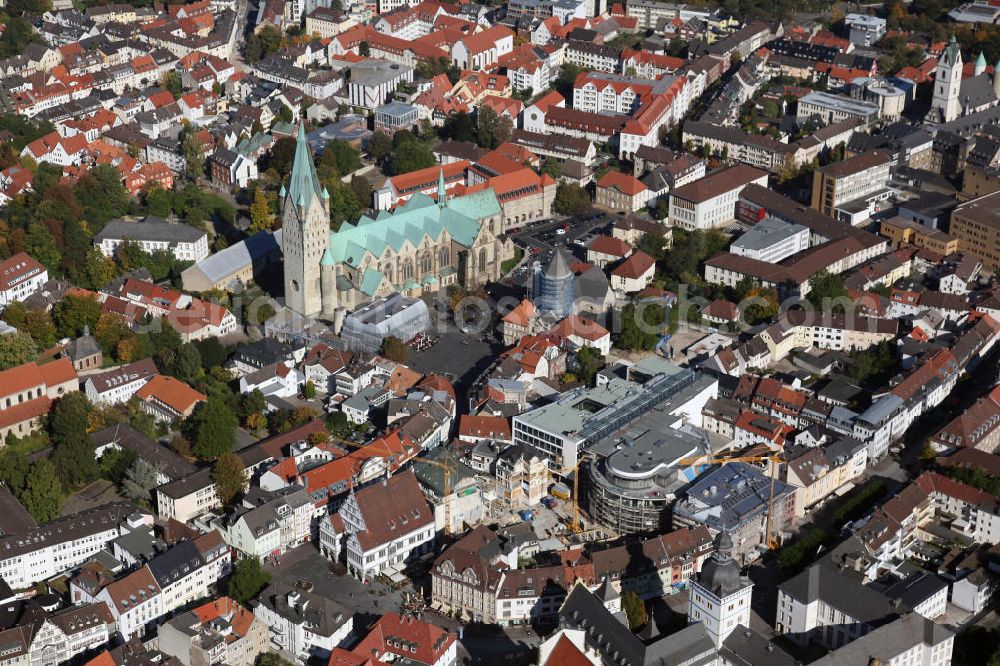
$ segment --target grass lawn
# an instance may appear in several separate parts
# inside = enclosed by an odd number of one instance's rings
[[[15,443],[8,443],[4,448],[5,451],[12,451],[21,456],[24,456],[46,448],[49,445],[48,436],[41,432],[25,436]]]
[[[512,258],[501,263],[501,271],[503,275],[508,274],[520,261],[524,253],[523,249],[519,247],[515,247],[515,253],[513,258]]]

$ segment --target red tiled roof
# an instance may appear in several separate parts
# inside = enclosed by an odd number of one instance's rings
[[[598,182],[597,187],[604,188],[613,188],[631,197],[633,197],[647,190],[646,186],[634,177],[626,174],[615,171],[610,171]]]
[[[647,273],[654,266],[655,261],[651,256],[640,250],[637,250],[612,271],[612,275],[628,279],[638,279]]]
[[[593,251],[598,253],[610,255],[624,258],[628,256],[632,250],[631,246],[623,240],[609,236],[603,235],[599,235],[587,246],[588,252]]]
[[[140,400],[146,401],[153,398],[165,404],[179,414],[184,414],[196,404],[207,400],[207,396],[197,391],[178,379],[162,375],[156,375],[135,393]]]
[[[482,438],[499,439],[507,441],[511,440],[511,431],[509,422],[506,418],[497,416],[461,415],[459,427],[459,436]]]

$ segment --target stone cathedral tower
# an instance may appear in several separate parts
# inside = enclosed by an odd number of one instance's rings
[[[320,263],[329,241],[329,194],[319,181],[306,135],[304,124],[300,122],[297,135],[295,156],[287,190],[283,185],[278,197],[282,200],[282,241],[284,260],[284,274],[285,306],[300,315],[315,316],[321,312],[322,300],[321,271]]]
[[[932,105],[927,121],[934,123],[943,123],[953,121],[961,115],[961,102],[959,98],[962,79],[963,63],[961,51],[953,34],[939,61],[935,74]]]

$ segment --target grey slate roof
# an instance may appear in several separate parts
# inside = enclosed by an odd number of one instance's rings
[[[902,613],[909,609],[892,601],[889,597],[873,588],[863,585],[861,575],[851,570],[840,570],[829,560],[824,558],[793,578],[779,585],[779,589],[797,601],[807,605],[821,599],[824,603],[865,624],[877,626],[892,621]]]
[[[150,215],[138,221],[115,220],[107,224],[94,238],[95,243],[99,243],[106,239],[116,240],[121,239],[175,243],[194,243],[207,234],[203,231],[185,224],[168,222],[162,218]]]

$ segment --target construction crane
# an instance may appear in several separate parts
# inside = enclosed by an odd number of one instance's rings
[[[573,481],[572,497],[573,503],[573,520],[570,528],[572,533],[577,534],[582,531],[580,520],[580,513],[581,513],[579,501],[580,491],[580,479],[581,469],[584,463],[589,461],[589,456],[588,452],[581,452],[576,465],[573,469],[574,476]]]
[[[442,469],[444,478],[444,506],[445,510],[444,529],[444,534],[449,537],[452,533],[451,526],[451,474],[454,468],[448,464],[424,458],[414,457],[412,461],[431,465]]]
[[[454,469],[451,465],[424,458],[414,457],[410,461],[428,464],[441,468],[444,473],[444,498],[445,516],[444,533],[448,536],[452,535],[451,524],[451,475]],[[331,440],[338,444],[345,445],[354,449],[360,449],[367,445],[362,445],[340,438],[332,437]]]
[[[774,500],[774,491],[779,465],[784,462],[784,455],[782,450],[754,455],[748,455],[718,456],[710,454],[685,458],[678,461],[678,466],[682,468],[687,466],[723,464],[738,462],[768,462],[771,469],[765,528],[765,538],[769,550],[776,550],[781,544],[773,533],[774,522],[773,518]]]

